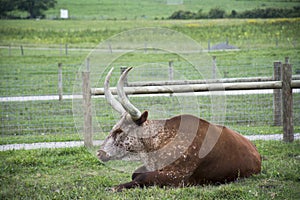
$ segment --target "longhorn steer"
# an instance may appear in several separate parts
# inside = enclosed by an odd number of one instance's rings
[[[118,186],[113,189],[120,192],[122,189],[155,185],[162,186],[172,186],[176,187],[194,185],[199,185],[213,183],[223,183],[233,181],[241,177],[249,177],[250,175],[259,173],[261,169],[261,158],[255,146],[247,139],[238,133],[226,127],[212,124],[200,118],[190,115],[180,115],[169,119],[161,120],[148,120],[148,111],[142,113],[133,105],[129,101],[124,91],[124,80],[131,68],[128,68],[121,76],[118,82],[117,90],[119,101],[114,98],[109,88],[109,80],[113,69],[111,69],[107,76],[104,84],[105,88],[105,96],[109,104],[117,111],[121,114],[121,118],[117,124],[113,127],[109,135],[104,142],[97,154],[100,160],[104,161],[120,159],[140,159],[144,165],[136,170],[132,176],[132,181]]]

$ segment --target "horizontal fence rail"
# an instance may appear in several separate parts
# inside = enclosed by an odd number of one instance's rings
[[[199,84],[219,83],[230,83],[249,82],[255,82],[270,81],[274,81],[274,77],[247,77],[243,78],[225,78],[221,79],[203,80],[185,80],[169,81],[165,81],[139,82],[131,82],[127,83],[127,86],[129,87],[133,87],[152,86],[171,85],[180,85]],[[300,75],[293,75],[292,80],[300,80]]]
[[[235,79],[210,80],[203,82],[203,80],[193,82],[194,84],[188,81],[170,81],[138,83],[126,83],[127,86],[135,86],[133,87],[125,87],[125,92],[132,95],[139,94],[183,93],[198,92],[216,91],[239,90],[253,90],[274,89],[274,121],[282,121],[283,125],[283,141],[290,142],[294,141],[293,124],[293,94],[292,90],[295,88],[300,88],[300,81],[298,76],[293,78],[292,75],[292,65],[287,62],[284,65],[279,62],[274,62],[274,76],[270,81],[270,78],[258,78],[254,79],[246,78],[239,80]],[[84,100],[83,101],[84,105],[82,106],[85,108],[89,107],[89,105],[84,102],[90,102],[93,95],[104,95],[104,88],[87,88],[83,87]],[[87,109],[85,109],[84,115],[85,119],[84,130],[90,130],[89,127],[92,126],[91,113]],[[93,146],[91,131],[85,131],[84,134],[87,135],[84,142],[85,146]],[[83,80],[83,86],[88,86],[88,79],[84,78],[91,72],[87,71],[82,74]],[[117,94],[116,88],[111,88],[112,94]],[[86,95],[86,91],[90,91],[90,95]],[[123,67],[120,72],[124,71]],[[250,80],[256,80],[253,82]],[[276,116],[280,115],[279,118]],[[179,85],[178,83],[183,83]]]
[[[204,84],[182,85],[169,85],[153,86],[131,87],[124,87],[126,94],[155,94],[170,93],[168,94],[177,93],[201,92],[210,91],[219,91],[242,90],[249,90],[272,89],[282,89],[282,81],[268,81],[266,82],[256,82],[234,83],[214,83]],[[91,88],[91,95],[104,95],[104,88]],[[291,88],[300,88],[300,80],[295,80],[291,82]],[[112,94],[117,95],[117,90],[114,86],[111,90]]]

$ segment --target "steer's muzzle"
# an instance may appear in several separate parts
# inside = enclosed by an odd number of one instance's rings
[[[104,162],[111,160],[110,159],[109,155],[104,151],[102,150],[98,150],[98,151],[97,155],[100,160]]]

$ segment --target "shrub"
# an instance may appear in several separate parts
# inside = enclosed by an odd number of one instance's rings
[[[28,13],[29,14],[28,18],[37,18],[39,17],[44,18],[45,16],[43,12],[44,11],[49,9],[50,8],[54,8],[57,1],[55,0],[42,0],[36,1],[38,0],[25,0],[27,1],[21,0],[10,1],[8,0],[0,0],[0,17],[7,17],[14,18],[17,16],[9,16],[9,12],[14,11],[23,11]]]
[[[245,11],[241,13],[239,13],[237,17],[242,18],[278,18],[295,17],[299,17],[300,15],[300,11],[299,7],[294,7],[293,9],[275,8],[258,9],[250,10]]]
[[[235,18],[236,18],[238,13],[236,12],[238,11],[232,10],[230,16],[228,17]]]
[[[296,7],[290,9],[278,8],[269,8],[261,9],[259,8],[251,10],[247,10],[239,13],[237,11],[233,10],[231,12],[227,17],[226,14],[225,10],[224,10],[220,8],[213,8],[208,12],[210,13],[206,14],[202,13],[202,9],[200,9],[197,13],[189,11],[181,11],[183,10],[176,11],[168,18],[171,19],[194,19],[213,18],[211,19],[224,18],[226,17],[231,18],[287,18],[300,17],[300,6],[294,6]]]
[[[196,13],[190,11],[186,11],[180,10],[179,11],[175,11],[169,18],[170,19],[195,19],[196,17]]]
[[[224,18],[225,16],[225,10],[218,8],[214,8],[210,10],[208,14],[208,17],[211,18]]]

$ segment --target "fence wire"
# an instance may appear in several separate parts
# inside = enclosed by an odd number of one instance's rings
[[[0,106],[1,132],[1,144],[68,141],[82,139],[81,134],[77,133],[77,128],[82,126],[74,121],[73,105],[73,88],[79,66],[62,63],[63,69],[63,101],[58,101],[58,63],[51,65],[35,64],[31,65],[25,64],[7,64],[1,62]],[[273,91],[239,91],[238,93],[230,92],[220,98],[216,111],[212,109],[212,98],[210,94],[176,95],[165,95],[159,96],[151,95],[129,96],[132,102],[141,110],[149,110],[151,119],[166,118],[185,113],[195,115],[213,122],[226,125],[246,135],[269,134],[282,134],[282,126],[274,126],[274,116]],[[176,73],[170,76],[169,67],[169,62],[163,62],[149,63],[142,67],[142,71],[136,70],[135,76],[129,76],[129,81],[144,81],[175,80],[187,77],[192,80],[204,78],[183,69],[186,63],[180,60],[173,60],[172,64]],[[261,76],[273,77],[273,63],[252,64],[239,62],[228,62],[217,57],[216,63],[219,71],[220,78],[231,78]],[[100,126],[100,131],[94,139],[104,139],[108,132],[120,117],[107,104],[103,97],[93,97],[93,108],[96,115],[95,126]],[[294,102],[293,112],[295,132],[299,132],[300,120],[300,95],[299,90],[294,90],[293,98]],[[112,78],[112,87],[114,86],[121,72],[120,65],[133,66],[141,66],[142,62],[130,62],[112,63],[116,70]],[[100,80],[103,75],[99,74],[99,79],[97,83],[92,83],[93,86],[102,87],[103,80]],[[212,66],[208,66],[206,74],[213,74]],[[225,116],[217,119],[216,116]],[[160,72],[158,77],[156,71]]]

